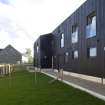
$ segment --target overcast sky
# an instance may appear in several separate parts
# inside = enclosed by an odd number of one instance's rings
[[[0,0],[0,48],[3,48],[10,44],[16,48],[18,50],[23,53],[25,50],[25,48],[33,48],[33,44],[34,42],[38,37],[40,35],[52,32],[57,26],[79,7],[82,3],[86,1],[87,0]]]

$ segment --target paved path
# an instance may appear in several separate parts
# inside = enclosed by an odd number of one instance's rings
[[[74,87],[86,92],[87,92],[92,95],[97,97],[105,101],[105,85],[104,85],[100,83],[93,82],[79,78],[74,77],[69,75],[65,75],[64,73],[63,77],[63,81],[61,82],[63,82]],[[43,69],[41,70],[42,72],[43,73],[54,78],[57,78],[57,72],[52,71],[54,70],[48,69]]]

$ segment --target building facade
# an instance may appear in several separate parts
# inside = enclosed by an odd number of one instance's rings
[[[53,62],[51,62],[54,68],[58,68],[58,65],[66,71],[83,74],[101,77],[105,77],[105,20],[104,22],[105,16],[105,0],[88,0],[82,5],[70,16],[56,28],[50,35],[52,35],[52,39],[50,43],[51,43],[50,51],[52,51],[51,60],[53,57]],[[34,50],[36,53],[36,48],[34,45]],[[36,56],[39,57],[36,59],[40,59],[40,56]],[[41,42],[40,37],[39,40],[40,44]],[[39,50],[41,53],[40,47],[39,45]],[[48,47],[46,45],[46,47],[44,50]],[[37,42],[38,41],[34,42],[37,43]],[[48,55],[50,53],[49,51]]]
[[[20,64],[22,61],[22,54],[13,47],[10,45],[9,45],[5,48],[0,50],[0,64]]]
[[[52,34],[48,33],[50,34],[42,35],[40,36],[34,44],[34,65],[41,68],[51,68],[52,64],[51,61],[52,63],[52,53],[53,55],[52,46],[52,36],[53,38]]]

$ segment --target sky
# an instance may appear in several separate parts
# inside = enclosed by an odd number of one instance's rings
[[[86,1],[87,0],[0,0],[0,48],[3,48],[10,44],[22,53],[24,53],[26,48],[30,48],[33,49],[33,45],[35,41],[39,36],[40,35],[46,34],[51,32],[60,24],[77,9],[80,5]]]

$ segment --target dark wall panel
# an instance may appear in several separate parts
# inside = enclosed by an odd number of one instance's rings
[[[105,17],[105,13],[102,11],[105,11],[104,7],[105,3],[105,0],[88,0],[77,10],[68,18],[53,31],[54,37],[56,37],[55,43],[56,48],[53,50],[57,53],[54,55],[62,55],[62,58],[60,62],[61,68],[63,67],[65,71],[66,70],[72,72],[73,72],[90,75],[96,76],[103,77],[103,74],[105,74],[104,66],[105,66],[104,62],[105,54],[103,52],[103,48],[105,45],[105,40],[104,40],[102,44],[103,37],[102,39],[101,36],[102,38],[105,33],[104,30],[104,28],[102,28],[102,24],[104,27],[105,23],[104,22],[104,26],[103,24],[103,20],[104,21],[103,17]],[[87,16],[93,12],[95,11],[96,12],[97,22],[97,34],[96,36],[92,38],[86,39],[86,26]],[[71,43],[71,39],[72,27],[75,24],[77,24],[79,28],[79,39],[78,43],[74,44]],[[97,56],[94,58],[88,58],[87,55],[87,48],[91,48],[89,47],[97,47]],[[65,36],[65,46],[64,48],[60,48],[58,44],[59,44],[58,41],[60,41],[60,37],[61,33],[59,32],[64,32]],[[72,57],[72,51],[75,51],[73,50],[78,50],[79,54],[79,58],[75,60]],[[65,63],[65,53],[68,52],[69,54],[69,61]],[[64,62],[64,65],[61,63]],[[55,63],[54,63],[55,65],[57,64]],[[104,31],[104,34],[103,33]],[[104,38],[105,39],[105,36]]]

